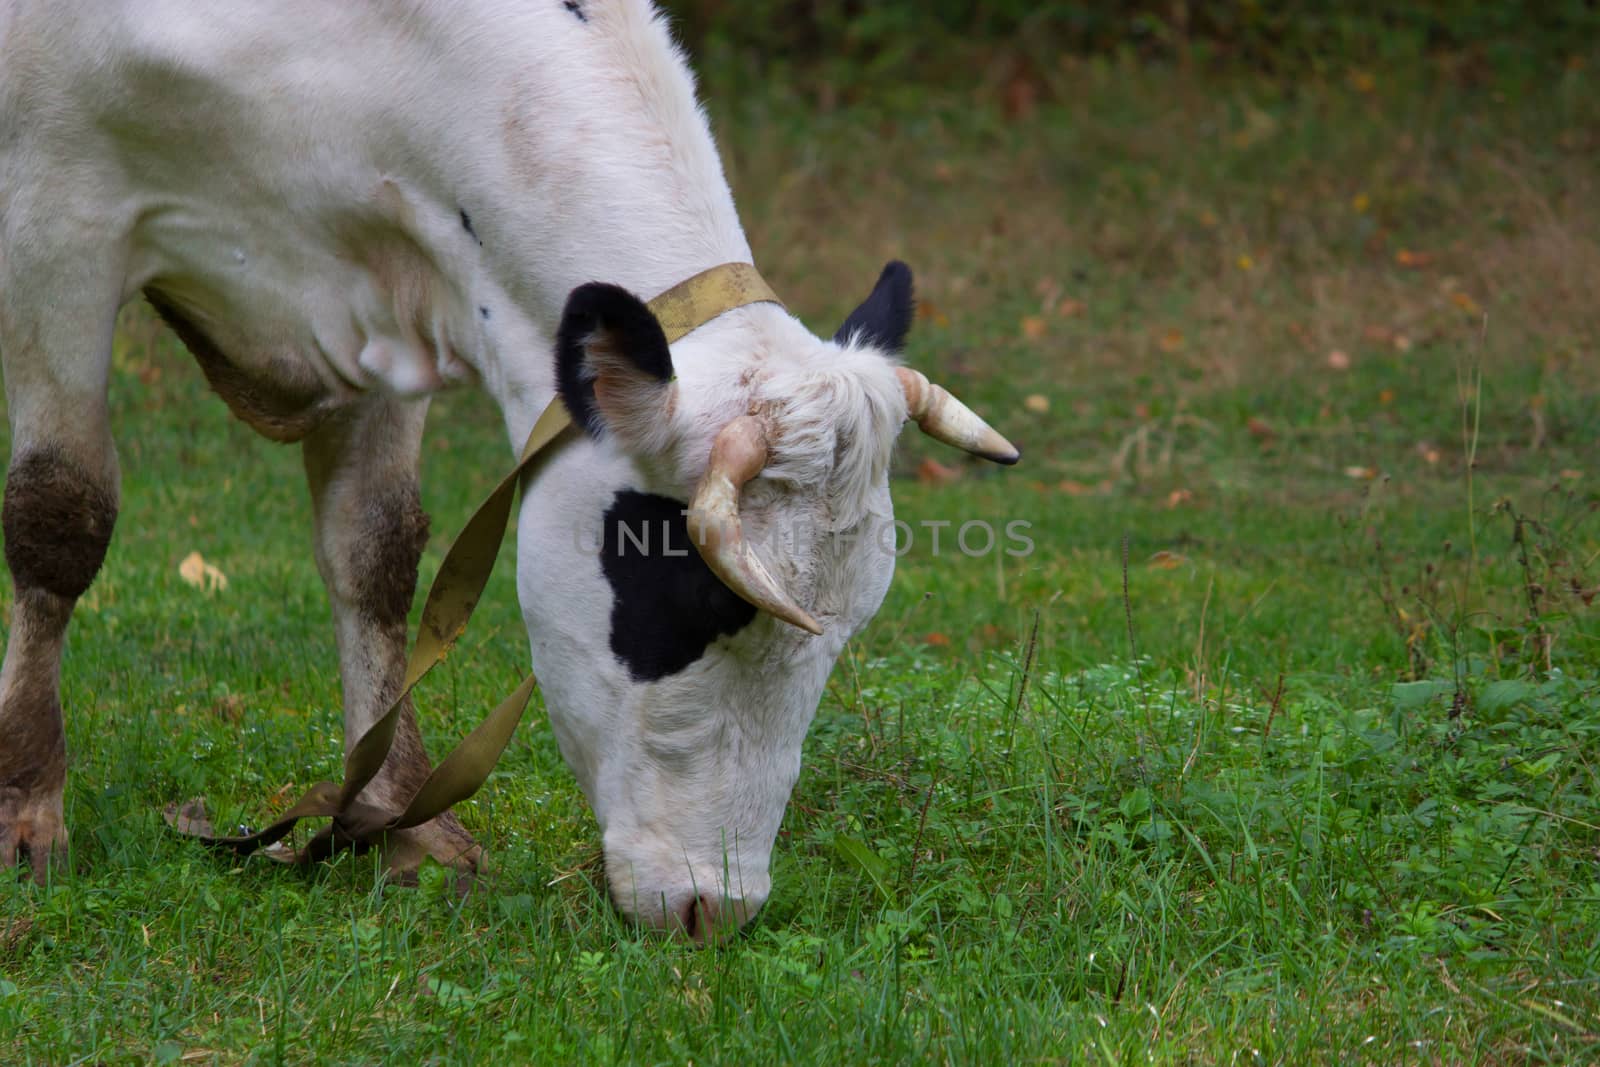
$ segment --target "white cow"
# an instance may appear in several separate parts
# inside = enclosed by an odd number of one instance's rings
[[[66,841],[59,658],[72,608],[98,571],[116,519],[119,479],[106,399],[116,309],[142,292],[178,332],[232,411],[270,439],[301,442],[316,518],[316,557],[334,608],[349,745],[400,691],[406,619],[428,523],[418,504],[416,472],[427,394],[456,382],[479,382],[499,406],[514,447],[558,390],[580,426],[527,481],[518,522],[520,599],[556,737],[602,828],[609,888],[618,907],[641,922],[702,938],[747,920],[768,896],[771,847],[800,765],[802,742],[836,655],[879,607],[894,565],[880,538],[859,535],[892,517],[886,474],[893,442],[909,412],[930,432],[1005,463],[1017,452],[952,399],[895,363],[912,316],[910,271],[894,263],[833,340],[819,339],[776,303],[752,304],[719,316],[670,346],[642,301],[708,268],[752,259],[688,70],[660,17],[642,0],[0,0],[0,343],[13,437],[4,505],[5,556],[17,590],[0,682],[0,868],[28,858],[37,874]],[[389,863],[403,868],[427,853],[475,869],[480,849],[449,814],[386,841]],[[393,751],[362,799],[392,808],[412,793],[429,765],[408,710]],[[686,554],[683,505],[700,488],[746,536]]]

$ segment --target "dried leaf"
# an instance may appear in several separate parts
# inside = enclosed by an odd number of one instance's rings
[[[1169,493],[1166,502],[1167,509],[1174,509],[1182,505],[1187,504],[1193,501],[1194,495],[1190,489],[1176,489]]]
[[[1148,558],[1147,564],[1150,568],[1168,570],[1177,568],[1189,562],[1187,557],[1181,554],[1161,549]]]
[[[210,592],[220,591],[227,588],[228,579],[220,569],[205,560],[198,551],[191,551],[179,564],[179,573],[182,580],[194,587]]]
[[[1482,308],[1470,295],[1462,291],[1456,291],[1450,294],[1451,303],[1468,314],[1474,316],[1482,315]]]
[[[1047,328],[1046,320],[1040,316],[1026,316],[1021,321],[1021,331],[1024,337],[1030,340],[1039,340],[1045,335]]]
[[[951,640],[948,636],[941,632],[930,632],[924,636],[924,643],[930,646],[939,647],[947,647],[951,645]]]
[[[1184,334],[1176,328],[1168,328],[1159,337],[1157,343],[1161,351],[1170,354],[1177,353],[1184,348],[1186,341]]]
[[[1371,480],[1377,477],[1377,472],[1373,467],[1359,466],[1349,466],[1345,468],[1344,472],[1347,477],[1357,480]]]
[[[1082,314],[1086,309],[1086,305],[1081,301],[1070,298],[1063,298],[1056,307],[1056,313],[1059,317],[1068,318]]]
[[[1038,393],[1028,395],[1023,402],[1026,410],[1035,413],[1047,413],[1050,409],[1050,402],[1047,396]]]
[[[1240,254],[1236,260],[1236,266],[1242,271],[1249,271],[1254,268],[1255,262],[1249,254]]]
[[[1274,439],[1276,435],[1271,425],[1264,420],[1256,416],[1252,416],[1248,418],[1246,426],[1249,433],[1258,440],[1265,442]]]
[[[1351,366],[1351,360],[1348,354],[1342,350],[1336,349],[1329,352],[1327,358],[1327,366],[1331,369],[1338,371],[1348,371]]]
[[[1429,253],[1402,248],[1396,252],[1395,261],[1398,266],[1409,269],[1419,269],[1430,265],[1434,257]]]
[[[946,485],[958,479],[963,475],[961,469],[948,467],[931,458],[925,458],[917,469],[917,477],[920,482],[931,485]]]

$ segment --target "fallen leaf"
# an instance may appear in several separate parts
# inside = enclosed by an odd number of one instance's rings
[[[1094,487],[1072,479],[1065,479],[1058,483],[1057,490],[1070,496],[1081,496],[1094,492]]]
[[[1076,316],[1083,313],[1086,309],[1086,305],[1082,302],[1071,298],[1065,298],[1060,301],[1056,308],[1056,314],[1060,317],[1067,318]]]
[[[1413,346],[1413,342],[1406,336],[1398,333],[1393,337],[1392,344],[1394,349],[1399,352],[1409,352]]]
[[[1381,406],[1389,406],[1394,402],[1396,395],[1394,390],[1385,388],[1378,395],[1378,401]]]
[[[960,468],[948,467],[931,458],[925,458],[917,469],[917,477],[920,482],[931,485],[941,485],[948,484],[958,479],[963,475]]]
[[[1463,311],[1470,315],[1476,316],[1482,314],[1482,308],[1470,295],[1462,291],[1456,291],[1450,294],[1451,303]]]
[[[1367,94],[1372,93],[1376,87],[1376,78],[1370,71],[1356,69],[1350,72],[1348,76],[1348,85],[1358,93]]]
[[[194,587],[209,591],[220,591],[227,588],[228,580],[222,571],[204,559],[198,551],[191,551],[179,564],[179,573],[182,580]]]
[[[1036,108],[1039,90],[1035,82],[1024,73],[1018,72],[1007,84],[1004,91],[1003,111],[1007,118],[1013,121],[1024,121],[1031,117]]]
[[[1209,210],[1203,210],[1198,219],[1202,225],[1207,228],[1214,228],[1218,226],[1220,221],[1217,215],[1213,212]]]
[[[1182,332],[1175,328],[1168,328],[1160,336],[1157,342],[1158,346],[1163,352],[1171,354],[1181,351],[1185,345],[1185,338]]]
[[[1429,253],[1402,248],[1396,252],[1395,259],[1396,264],[1406,269],[1417,269],[1428,266],[1433,261],[1433,256]]]
[[[951,640],[948,636],[941,632],[932,632],[924,635],[924,643],[930,646],[939,647],[947,647],[951,645]]]
[[[1255,265],[1253,258],[1248,254],[1240,254],[1236,260],[1236,266],[1243,271],[1249,271],[1253,269]]]
[[[1047,328],[1047,324],[1044,318],[1040,316],[1025,316],[1020,323],[1023,336],[1030,340],[1037,340],[1043,337]]]
[[[1569,480],[1576,480],[1582,478],[1582,471],[1575,469],[1563,469],[1560,473],[1561,478]]]
[[[1165,550],[1160,550],[1153,554],[1147,561],[1147,565],[1153,569],[1176,569],[1189,561],[1186,556]]]
[[[1188,489],[1176,489],[1169,493],[1166,502],[1167,509],[1174,509],[1184,504],[1192,502],[1194,498],[1192,491]]]
[[[941,160],[934,165],[933,174],[936,179],[942,182],[951,182],[954,178],[954,171],[950,164],[946,161]]]
[[[1252,436],[1261,441],[1269,441],[1275,438],[1275,432],[1269,423],[1255,415],[1248,418],[1246,426],[1248,431]]]
[[[1026,410],[1036,413],[1047,413],[1050,409],[1050,401],[1046,395],[1034,393],[1024,398],[1024,406]]]
[[[1377,472],[1373,467],[1359,466],[1349,466],[1345,468],[1344,472],[1347,477],[1357,480],[1372,480],[1377,476]]]
[[[1357,193],[1351,200],[1351,208],[1357,213],[1364,213],[1370,208],[1370,199],[1366,193]]]
[[[1351,366],[1351,360],[1348,354],[1342,350],[1336,349],[1329,352],[1327,358],[1327,364],[1329,368],[1338,371],[1348,371]]]

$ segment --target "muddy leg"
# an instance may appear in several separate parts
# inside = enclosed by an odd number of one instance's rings
[[[62,805],[67,762],[60,692],[60,666],[65,635],[75,603],[95,578],[108,546],[118,509],[118,470],[108,425],[105,392],[111,325],[110,317],[77,334],[60,318],[45,328],[20,329],[0,314],[0,354],[3,358],[13,444],[0,514],[6,562],[15,592],[0,679],[0,870],[27,861],[36,880],[44,882],[50,860],[64,856],[67,837]]]
[[[403,685],[407,640],[406,618],[415,590],[418,563],[427,538],[428,520],[420,505],[416,474],[426,403],[375,398],[349,413],[336,416],[304,441],[304,458],[316,516],[317,561],[333,605],[343,687],[346,752],[388,708]],[[426,854],[463,871],[477,871],[482,851],[451,813],[416,828],[394,834],[384,847],[390,873],[403,876],[415,870]],[[387,762],[360,799],[397,814],[420,786],[431,768],[408,700]]]

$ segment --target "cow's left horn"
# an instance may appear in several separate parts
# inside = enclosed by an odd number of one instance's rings
[[[896,371],[907,402],[908,418],[915,421],[924,432],[938,440],[997,463],[1008,465],[1016,463],[1021,454],[1013,445],[942,387],[932,383],[920,372],[899,366]]]
[[[823,634],[820,624],[788,596],[744,540],[739,510],[740,487],[761,472],[768,458],[767,434],[760,420],[750,414],[733,419],[719,432],[713,443],[709,464],[696,489],[687,514],[687,528],[703,560],[730,590],[755,607],[814,635]]]

